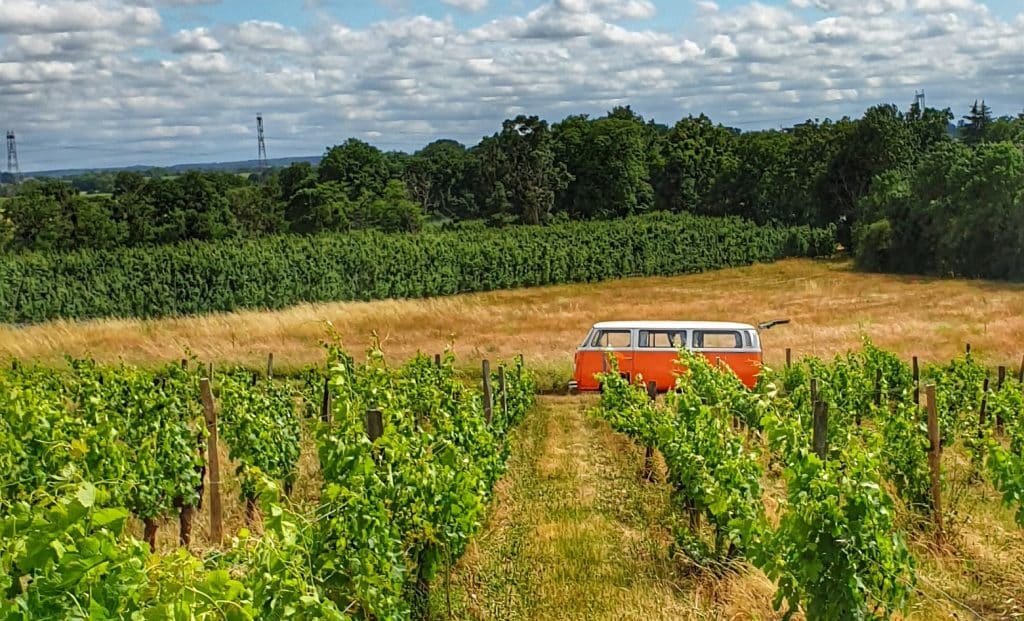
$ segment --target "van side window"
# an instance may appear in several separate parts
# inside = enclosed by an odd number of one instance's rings
[[[697,349],[742,349],[742,339],[739,331],[706,331],[696,330],[693,335],[693,347]]]
[[[604,348],[630,348],[630,331],[603,330],[597,332],[592,341],[590,346]]]
[[[638,347],[645,348],[660,348],[677,350],[686,345],[686,331],[653,331],[643,330],[639,332]]]

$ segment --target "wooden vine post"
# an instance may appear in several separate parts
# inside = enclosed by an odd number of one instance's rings
[[[1006,379],[1007,369],[1005,366],[998,367],[997,392],[1002,389]],[[996,421],[996,427],[999,432],[1002,432],[1004,423],[1001,410],[997,410]],[[986,397],[987,395],[987,389],[986,391]]]
[[[501,411],[505,421],[508,421],[508,403],[507,394],[506,371],[504,365],[500,365],[498,371],[498,377],[499,389],[501,397]]]
[[[813,402],[813,429],[812,444],[814,452],[822,461],[826,460],[827,454],[827,449],[828,407],[826,402],[818,399]]]
[[[441,354],[435,354],[434,359],[434,363],[437,368],[441,368],[442,364],[442,358]]]
[[[1022,356],[1021,364],[1019,370],[1018,377],[1018,381],[1022,383],[1024,383],[1024,356]]]
[[[273,352],[268,353],[266,372],[266,378],[270,381],[273,377]]]
[[[382,436],[384,432],[383,419],[381,410],[373,409],[366,410],[364,421],[365,432],[371,443],[374,442]]]
[[[331,423],[331,395],[329,385],[330,380],[329,377],[325,377],[323,387],[321,404],[320,405],[320,418],[323,423]]]
[[[927,424],[930,443],[929,462],[931,481],[932,506],[936,527],[936,541],[941,545],[944,541],[944,532],[941,497],[941,442],[936,400],[935,385],[929,384],[926,389]]]
[[[792,349],[787,347],[785,351],[786,368],[789,369],[792,364]]]
[[[202,378],[200,382],[200,388],[208,434],[207,453],[207,462],[209,479],[210,531],[211,541],[217,546],[221,545],[223,537],[223,523],[221,497],[218,443],[217,416],[209,378]]]
[[[984,438],[984,431],[987,421],[987,399],[990,383],[990,379],[986,377],[983,383],[983,393],[979,413],[979,423],[978,438],[980,439]]]
[[[912,360],[913,385],[914,387],[914,401],[916,405],[920,406],[919,371],[919,364],[918,357],[914,356]]]
[[[489,360],[485,359],[482,361],[483,389],[483,403],[486,420],[489,426],[493,418],[493,397],[491,385],[490,364]]]
[[[653,476],[653,464],[654,450],[652,445],[648,444],[645,448],[644,465],[643,463],[642,476],[647,480],[651,480]],[[652,403],[656,400],[657,394],[657,383],[653,380],[647,382],[646,387],[649,398]]]

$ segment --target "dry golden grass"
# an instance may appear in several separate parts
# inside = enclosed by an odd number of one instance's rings
[[[58,363],[65,354],[148,365],[176,360],[188,349],[203,359],[259,367],[272,350],[278,368],[294,368],[323,359],[318,343],[327,335],[326,321],[332,324],[349,348],[365,349],[374,330],[382,337],[387,355],[403,360],[418,350],[437,353],[453,338],[457,353],[465,360],[525,354],[531,365],[564,379],[571,366],[571,353],[594,321],[617,319],[699,319],[755,322],[775,318],[791,318],[793,323],[763,333],[767,362],[779,362],[788,346],[797,354],[831,355],[858,345],[863,334],[870,335],[877,345],[927,360],[946,360],[962,350],[967,341],[993,364],[1018,364],[1024,351],[1024,286],[982,281],[947,280],[857,273],[845,262],[789,260],[783,262],[679,277],[637,278],[598,283],[514,290],[419,300],[394,300],[307,305],[271,312],[244,312],[155,320],[61,321],[23,328],[0,326],[0,355]]]
[[[778,618],[769,605],[774,588],[762,573],[744,570],[722,577],[690,572],[685,564],[669,557],[671,510],[668,485],[645,482],[639,477],[643,451],[599,421],[587,417],[586,409],[596,403],[588,397],[546,397],[515,433],[509,472],[498,488],[486,526],[451,573],[449,587],[443,577],[432,593],[432,608],[439,619],[565,620],[632,619],[670,620]],[[661,464],[659,480],[665,480]],[[451,615],[447,612],[450,593]]]

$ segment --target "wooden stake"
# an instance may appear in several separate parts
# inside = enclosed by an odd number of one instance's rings
[[[266,376],[268,380],[272,379],[273,375],[273,354],[271,351],[268,355]]]
[[[785,352],[786,360],[786,367],[787,369],[791,367],[792,363],[792,352],[791,348],[786,348]]]
[[[1018,381],[1022,383],[1024,383],[1024,356],[1022,356],[1022,358],[1020,368],[1018,375]]]
[[[182,358],[180,362],[182,370],[188,371],[188,359],[184,358]]]
[[[486,420],[489,426],[493,418],[493,396],[491,386],[490,365],[489,360],[485,359],[482,362],[483,386],[483,403]]]
[[[508,404],[507,395],[506,374],[504,365],[500,365],[498,371],[499,390],[501,397],[501,409],[504,420],[508,421]]]
[[[202,378],[200,382],[201,394],[208,433],[207,456],[207,466],[209,478],[211,533],[211,540],[217,546],[221,545],[223,537],[223,524],[221,498],[218,444],[217,416],[209,378]]]
[[[936,539],[941,544],[944,539],[944,533],[941,497],[941,442],[936,400],[935,386],[931,384],[926,387],[927,422],[929,438],[931,445],[929,455],[929,463],[931,478],[931,484],[932,506],[937,530]]]
[[[331,395],[329,387],[329,378],[325,376],[324,380],[321,405],[320,410],[320,417],[322,422],[327,423],[331,423]]]
[[[1005,382],[1006,377],[1007,373],[1007,368],[1004,366],[999,366],[998,369],[997,381],[997,385],[996,390],[1001,390]]]
[[[813,407],[813,437],[812,439],[813,449],[817,456],[824,461],[827,454],[827,430],[828,410],[827,403],[820,400],[815,400]]]
[[[439,368],[442,366],[442,358],[441,354],[435,354],[434,359],[435,366]]]
[[[970,357],[971,353],[971,345],[968,341],[965,346],[965,355]]]
[[[146,518],[143,520],[144,524],[144,541],[149,544],[151,553],[156,551],[156,541],[158,525],[155,518]]]
[[[645,452],[644,463],[642,473],[643,478],[650,480],[653,474],[653,464],[654,450],[652,445],[645,445]],[[657,394],[657,383],[653,380],[647,382],[646,388],[649,398],[652,403],[656,400]]]
[[[811,401],[813,405],[818,399],[818,381],[815,377],[810,380],[810,391]]]
[[[181,506],[179,514],[179,544],[183,547],[189,548],[191,541],[192,524],[195,512],[195,507],[189,506]]]
[[[986,377],[983,384],[983,392],[979,415],[979,423],[978,438],[984,438],[984,430],[987,420],[987,397],[989,389],[990,379]]]
[[[371,409],[366,411],[364,423],[366,435],[371,442],[374,442],[382,436],[384,431],[382,413],[380,410]]]
[[[920,406],[919,371],[919,364],[918,357],[914,356],[912,360],[913,381],[914,389],[914,401],[916,405]]]

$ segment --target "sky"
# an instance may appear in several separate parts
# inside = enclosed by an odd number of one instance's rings
[[[1024,0],[303,0],[0,0],[0,128],[15,131],[21,171],[256,159],[256,114],[263,114],[269,158],[322,154],[326,148],[353,136],[388,150],[413,151],[440,137],[473,144],[498,130],[504,119],[527,113],[555,122],[570,114],[600,115],[620,104],[665,124],[704,112],[717,122],[743,129],[779,128],[811,118],[857,117],[871,104],[894,103],[905,109],[923,89],[927,105],[965,114],[975,99],[985,99],[997,115],[1024,112]]]

